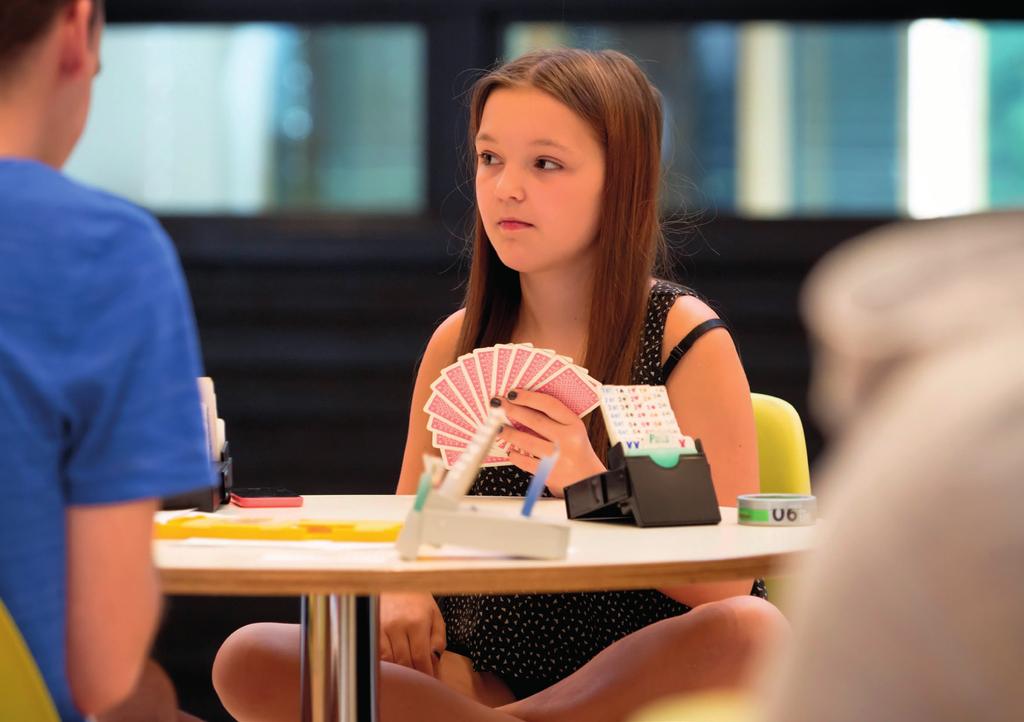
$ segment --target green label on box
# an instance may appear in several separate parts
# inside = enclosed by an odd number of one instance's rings
[[[739,508],[739,520],[742,521],[765,522],[770,522],[770,511],[767,509],[759,509]]]

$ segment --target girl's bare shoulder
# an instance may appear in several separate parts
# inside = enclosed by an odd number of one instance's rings
[[[718,317],[714,310],[706,303],[694,295],[681,295],[676,299],[667,316],[663,340],[662,357],[663,362],[667,359],[673,348],[686,337],[688,333],[701,323]]]
[[[432,334],[424,354],[424,366],[435,367],[439,369],[454,361],[455,353],[462,328],[465,310],[460,308],[442,321]]]

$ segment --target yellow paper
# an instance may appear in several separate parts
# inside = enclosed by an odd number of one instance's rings
[[[182,516],[154,524],[154,538],[164,540],[183,539],[195,537],[233,539],[322,541],[377,542],[390,542],[396,540],[402,526],[402,522],[384,521],[344,521],[318,520],[280,521],[269,518],[211,518],[207,516]]]

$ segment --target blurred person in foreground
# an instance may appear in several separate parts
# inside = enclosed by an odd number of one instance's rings
[[[792,608],[794,639],[781,658],[769,661],[763,718],[775,722],[941,722],[1021,719],[1024,708],[1024,525],[1020,515],[1024,505],[1024,212],[897,224],[877,230],[831,254],[814,272],[804,291],[805,317],[817,348],[812,398],[818,419],[840,431],[815,479],[824,489],[822,542],[805,569]]]
[[[174,691],[164,672],[147,658],[158,622],[162,598],[151,555],[152,523],[158,499],[212,483],[196,382],[201,370],[192,310],[178,261],[169,240],[152,216],[122,200],[74,182],[59,171],[82,134],[89,108],[93,80],[98,71],[103,9],[100,0],[5,0],[0,5],[0,494],[0,594],[35,660],[61,719],[75,722],[91,714],[101,721],[190,719],[178,712]]]

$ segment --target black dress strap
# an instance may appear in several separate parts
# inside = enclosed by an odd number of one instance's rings
[[[668,359],[662,367],[661,374],[662,384],[667,383],[669,376],[677,364],[699,338],[709,331],[715,328],[724,328],[728,331],[728,325],[718,317],[701,323],[692,329],[671,351]]]

